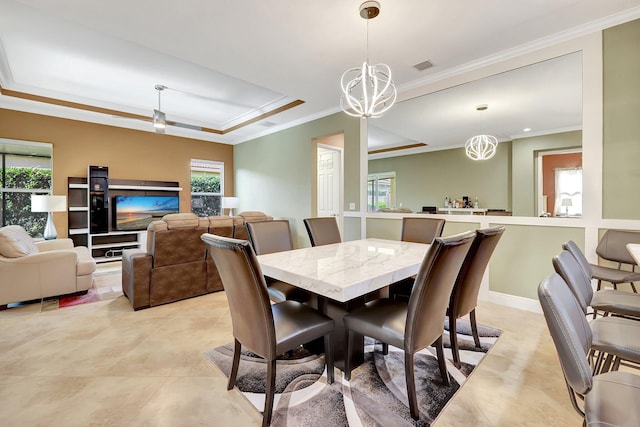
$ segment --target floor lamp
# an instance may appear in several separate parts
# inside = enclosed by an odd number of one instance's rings
[[[66,211],[66,196],[52,195],[31,195],[31,212],[48,212],[48,217],[44,232],[44,238],[48,240],[57,239],[57,232],[53,220],[52,212],[57,212]]]

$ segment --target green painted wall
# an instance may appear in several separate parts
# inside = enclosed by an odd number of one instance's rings
[[[344,185],[345,207],[350,202],[359,202],[359,192],[360,120],[340,112],[311,122],[234,146],[235,195],[240,198],[240,211],[262,211],[277,218],[287,218],[291,222],[295,248],[309,246],[309,241],[302,220],[311,216],[312,172],[312,139],[344,132]]]
[[[431,152],[369,161],[369,173],[396,171],[396,205],[418,211],[424,206],[443,206],[445,197],[459,198],[463,196],[478,197],[480,207],[510,210],[511,204],[510,172],[511,142],[499,143],[496,155],[491,160],[479,162],[471,160],[467,157],[463,148]]]
[[[638,162],[640,155],[640,19],[607,29],[603,33],[604,66],[603,73],[603,190],[603,217],[619,219],[640,219],[640,198],[636,196],[640,180],[640,169]]]
[[[582,146],[582,131],[574,131],[534,137],[514,139],[512,149],[512,188],[513,216],[539,216],[536,199],[537,189],[537,165],[536,156],[538,151],[575,148]]]
[[[584,248],[584,228],[570,228],[530,226],[505,225],[505,231],[490,261],[489,286],[491,291],[503,293],[537,300],[537,288],[540,282],[554,271],[552,264],[552,258],[562,250],[562,244],[568,240],[574,240],[580,247]]]

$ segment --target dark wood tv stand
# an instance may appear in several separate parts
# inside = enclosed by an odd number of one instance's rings
[[[122,250],[130,248],[146,248],[146,230],[134,231],[122,231],[114,230],[111,219],[112,211],[110,202],[108,214],[108,228],[107,232],[92,233],[90,229],[90,190],[87,177],[68,177],[68,234],[76,246],[87,246],[97,263],[101,263],[121,260]],[[170,181],[135,180],[114,179],[108,178],[109,202],[116,196],[151,195],[178,195],[182,189],[178,182]]]

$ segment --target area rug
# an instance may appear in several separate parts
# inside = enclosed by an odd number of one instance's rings
[[[85,294],[62,296],[58,297],[46,298],[42,303],[42,311],[54,310],[60,308],[73,306],[116,298],[122,295],[121,274],[117,269],[116,271],[100,272],[94,275],[92,287]]]
[[[415,355],[415,374],[420,420],[413,420],[409,413],[404,372],[404,353],[399,349],[389,345],[389,355],[382,355],[380,345],[367,338],[365,342],[365,362],[352,372],[351,381],[344,380],[342,372],[336,369],[335,382],[327,385],[323,356],[310,353],[303,349],[277,362],[276,394],[271,426],[295,426],[333,427],[342,426],[429,426],[460,387],[498,338],[501,331],[490,327],[478,326],[482,349],[475,348],[469,325],[463,318],[458,323],[458,334],[462,366],[458,370],[449,359],[447,367],[451,380],[449,386],[444,386],[439,371],[434,348],[428,348]],[[264,394],[266,386],[266,366],[263,359],[248,352],[243,352],[239,366],[236,386],[261,413],[264,407]],[[228,377],[230,373],[234,345],[229,344],[205,352],[205,356]],[[446,356],[451,359],[449,335],[446,330],[443,338]]]

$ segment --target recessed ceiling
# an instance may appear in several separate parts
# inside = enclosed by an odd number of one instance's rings
[[[0,107],[152,131],[150,117],[158,102],[154,85],[161,84],[173,89],[162,93],[162,108],[169,120],[192,125],[196,129],[169,127],[166,133],[225,143],[238,143],[339,111],[340,77],[343,71],[359,64],[365,57],[366,22],[358,15],[360,0],[326,0],[320,8],[316,3],[299,1],[268,2],[257,0],[234,2],[195,0],[189,2],[56,0],[3,0],[0,5]],[[444,1],[407,0],[382,2],[380,15],[369,23],[369,60],[389,64],[400,92],[426,78],[431,78],[535,41],[579,35],[640,17],[640,0],[538,0],[534,2],[515,2],[508,0],[474,0]],[[435,66],[421,72],[412,67],[427,57]],[[57,105],[44,97],[75,104]]]

